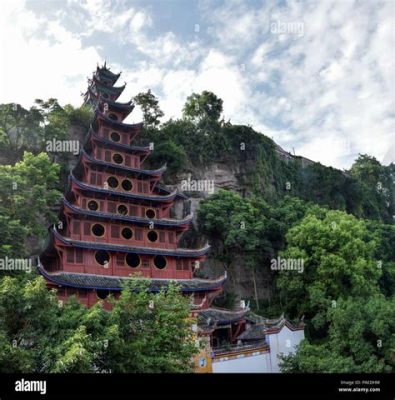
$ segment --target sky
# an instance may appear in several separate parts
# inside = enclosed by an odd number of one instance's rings
[[[348,169],[360,153],[374,156],[385,165],[395,160],[395,0],[256,1],[248,0],[153,0],[149,1],[113,0],[46,0],[0,0],[0,103],[18,103],[30,108],[36,99],[57,98],[61,104],[81,105],[87,81],[98,64],[106,61],[113,72],[123,71],[118,84],[128,83],[119,101],[127,101],[139,92],[149,89],[157,96],[165,116],[163,120],[180,117],[186,98],[193,92],[211,91],[224,100],[224,117],[233,123],[248,125],[271,138],[286,150],[339,169]],[[129,117],[129,122],[139,122],[142,113],[137,110]]]

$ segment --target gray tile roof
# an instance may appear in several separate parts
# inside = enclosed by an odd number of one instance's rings
[[[143,278],[132,278],[116,276],[98,275],[79,273],[72,273],[64,271],[54,273],[50,273],[44,269],[41,264],[38,271],[49,281],[57,285],[80,288],[97,289],[104,289],[116,291],[120,291],[127,280],[134,279],[138,280]],[[221,287],[227,277],[223,276],[214,280],[194,279],[152,279],[146,278],[150,283],[150,291],[158,291],[162,288],[166,288],[170,282],[173,282],[180,285],[183,292],[190,292],[215,290]]]

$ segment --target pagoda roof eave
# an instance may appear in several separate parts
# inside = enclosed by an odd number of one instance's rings
[[[145,255],[158,255],[176,257],[182,257],[199,258],[205,256],[208,252],[210,248],[208,244],[204,247],[200,249],[183,249],[179,248],[175,249],[155,248],[122,245],[97,242],[90,242],[74,240],[66,238],[59,233],[55,228],[51,228],[56,239],[65,245],[68,246],[87,249],[98,250],[115,251],[125,253],[135,253]]]
[[[113,101],[101,98],[99,102],[99,106],[103,106],[104,104],[108,104],[109,109],[112,110],[118,110],[124,113],[125,117],[126,116],[132,112],[135,107],[131,99],[129,102],[123,103],[115,101]]]
[[[118,95],[118,96],[122,93],[126,86],[126,84],[125,84],[122,86],[117,86],[119,87],[105,85],[104,83],[99,80],[97,76],[93,76],[91,83],[98,87],[99,90],[102,91],[116,95]]]
[[[150,291],[157,292],[162,288],[166,288],[171,283],[180,284],[182,292],[186,293],[191,292],[212,291],[221,289],[226,279],[226,275],[220,277],[216,279],[210,280],[199,279],[195,278],[191,279],[158,279],[125,277],[104,275],[97,275],[81,273],[70,273],[65,271],[54,273],[50,273],[44,269],[41,263],[39,263],[38,271],[45,279],[54,284],[60,286],[65,286],[84,289],[109,290],[112,291],[121,291],[125,283],[130,280],[142,281],[147,279],[150,283]]]
[[[97,66],[96,71],[97,73],[105,75],[108,79],[115,79],[114,83],[121,75],[121,72],[117,74],[108,69],[106,66],[102,67]]]
[[[67,199],[63,198],[63,202],[64,206],[74,213],[79,215],[90,216],[101,219],[107,219],[124,221],[131,222],[144,225],[149,225],[153,222],[155,226],[180,227],[188,225],[192,222],[193,218],[193,214],[188,215],[187,217],[181,220],[169,219],[150,219],[132,216],[125,216],[118,214],[114,214],[89,210],[82,209],[71,204]]]
[[[100,193],[104,195],[115,196],[131,199],[135,199],[139,200],[156,202],[161,203],[161,202],[166,203],[174,201],[174,200],[178,194],[176,190],[167,195],[142,195],[138,194],[128,193],[113,191],[108,189],[104,189],[87,184],[80,181],[75,178],[73,174],[70,174],[70,179],[79,189],[84,190],[90,192]]]
[[[198,317],[198,323],[204,326],[219,326],[231,324],[239,321],[245,319],[246,315],[249,311],[248,307],[238,310],[229,310],[217,308],[212,307],[207,309],[199,310],[195,311]]]
[[[138,174],[146,175],[156,177],[160,177],[166,170],[168,166],[164,165],[160,168],[156,170],[148,170],[128,167],[100,160],[95,159],[87,154],[85,150],[82,150],[82,159],[84,159],[88,162],[92,164],[100,165],[105,167],[109,167],[114,169],[128,172]]]
[[[259,340],[270,334],[276,334],[280,332],[284,326],[285,326],[292,331],[303,330],[305,325],[302,323],[297,325],[293,324],[282,316],[275,320],[271,320],[263,319],[264,322],[260,322],[252,325],[246,330],[240,334],[237,338],[239,340]]]
[[[114,128],[114,129],[118,129],[124,132],[128,132],[131,130],[138,129],[142,129],[143,125],[143,123],[129,124],[124,124],[126,123],[116,121],[108,117],[103,113],[100,110],[96,109],[94,117],[94,119],[101,119],[106,124]]]
[[[134,153],[138,153],[149,154],[151,151],[149,147],[147,146],[132,146],[120,143],[114,142],[98,135],[97,134],[94,130],[92,126],[91,127],[89,132],[92,138],[93,139],[97,142],[116,148],[126,151]]]

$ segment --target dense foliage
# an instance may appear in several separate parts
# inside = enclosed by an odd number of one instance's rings
[[[17,257],[21,258],[27,256],[26,241],[30,239],[40,240],[46,237],[48,223],[56,221],[56,215],[53,211],[53,207],[60,201],[61,194],[56,188],[59,178],[59,166],[51,162],[46,152],[35,156],[31,153],[25,152],[22,160],[13,165],[0,165],[0,256]]]
[[[274,317],[284,312],[289,319],[305,317],[307,339],[300,344],[298,353],[284,358],[282,370],[293,372],[379,372],[393,369],[394,340],[395,228],[393,224],[395,188],[395,165],[383,166],[373,157],[361,154],[349,171],[339,171],[284,152],[272,140],[248,127],[221,121],[222,100],[210,92],[194,93],[186,101],[182,118],[159,123],[163,115],[156,97],[149,91],[135,96],[135,103],[141,107],[146,125],[142,141],[154,143],[154,152],[148,161],[155,167],[167,162],[169,183],[178,183],[178,174],[189,172],[202,174],[216,163],[225,163],[236,177],[239,193],[222,190],[200,203],[196,236],[206,236],[212,245],[211,258],[228,270],[231,280],[236,264],[241,262],[251,276],[251,296],[255,310],[265,316]],[[187,302],[174,287],[157,295],[149,294],[145,287],[128,287],[109,314],[99,305],[87,310],[71,298],[60,308],[54,294],[46,289],[42,279],[22,274],[10,275],[1,271],[0,284],[0,371],[92,372],[97,371],[179,372],[191,370],[190,358],[194,351]],[[56,209],[74,155],[44,153],[48,139],[82,140],[91,122],[92,112],[84,107],[60,106],[55,99],[39,100],[28,110],[16,104],[0,104],[0,234],[0,257],[26,257],[42,250],[47,226],[56,220]],[[303,260],[304,272],[271,270],[271,260],[278,258]],[[263,275],[271,281],[270,305],[258,298],[258,277]],[[154,310],[146,306],[152,300],[155,304]],[[236,299],[230,292],[231,303]]]
[[[43,278],[26,276],[26,278],[4,277],[0,282],[0,372],[190,372],[192,368],[192,357],[197,350],[192,330],[193,321],[190,317],[188,299],[181,295],[177,287],[171,286],[158,294],[151,293],[147,290],[148,284],[144,281],[137,283],[132,281],[125,287],[119,300],[115,301],[112,312],[105,311],[100,303],[89,309],[79,304],[74,297],[70,298],[63,304],[58,302],[55,292],[47,289]]]

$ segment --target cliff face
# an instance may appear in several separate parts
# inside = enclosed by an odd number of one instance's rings
[[[235,151],[224,154],[222,159],[199,165],[189,163],[172,178],[172,183],[190,197],[183,209],[178,211],[179,216],[192,211],[194,215],[194,229],[188,236],[183,238],[189,245],[202,245],[205,240],[196,223],[196,218],[200,202],[212,195],[206,190],[185,191],[185,182],[195,183],[196,188],[201,183],[214,182],[214,193],[222,188],[234,191],[245,197],[253,195],[263,198],[275,208],[276,201],[286,195],[294,196],[333,209],[340,209],[362,218],[371,218],[391,223],[393,210],[387,207],[385,199],[371,187],[364,186],[347,172],[324,166],[311,160],[288,153],[269,139],[251,130],[248,154]],[[251,270],[240,257],[234,260],[228,272],[229,280],[224,288],[238,298],[254,298],[253,274]],[[270,300],[273,290],[273,276],[268,263],[257,270],[255,278],[257,294],[260,300]],[[209,255],[206,270],[210,273],[223,271],[225,264]],[[276,254],[265,254],[266,260],[276,256]],[[394,184],[388,189],[394,196]],[[211,242],[214,253],[216,244]],[[372,202],[377,204],[371,209]]]
[[[270,139],[246,126],[228,126],[220,129],[214,149],[223,149],[203,161],[196,161],[196,155],[206,151],[196,136],[196,142],[187,142],[182,134],[171,136],[151,138],[148,131],[145,140],[155,142],[155,152],[162,161],[172,161],[166,153],[160,154],[160,144],[170,140],[185,152],[186,162],[172,174],[167,174],[165,184],[170,188],[176,187],[188,196],[189,200],[175,206],[174,216],[181,217],[193,211],[194,217],[192,229],[184,234],[181,245],[201,247],[206,240],[199,230],[196,219],[200,202],[221,188],[237,192],[243,197],[256,196],[261,197],[274,207],[277,201],[286,195],[296,196],[304,200],[335,209],[340,209],[359,217],[376,219],[386,222],[391,222],[395,211],[385,205],[385,200],[376,193],[375,188],[365,187],[346,172],[327,167],[308,159],[288,153]],[[238,298],[253,298],[254,289],[252,272],[241,259],[233,260],[232,267],[228,272],[229,278],[225,289]],[[271,272],[268,266],[262,266],[255,275],[258,298],[266,300],[271,298],[273,285]],[[223,271],[225,265],[210,255],[203,270],[208,275]],[[76,157],[61,155],[54,159],[62,164],[62,177],[67,176],[68,170],[76,164]],[[70,131],[70,138],[82,140],[85,132],[77,127]],[[394,198],[394,184],[388,190]],[[276,254],[265,254],[266,258],[270,259]],[[146,163],[147,168],[159,165]],[[214,251],[216,243],[211,243]],[[62,185],[67,184],[63,178]],[[242,142],[243,150],[239,150]],[[376,207],[371,207],[372,201]]]

